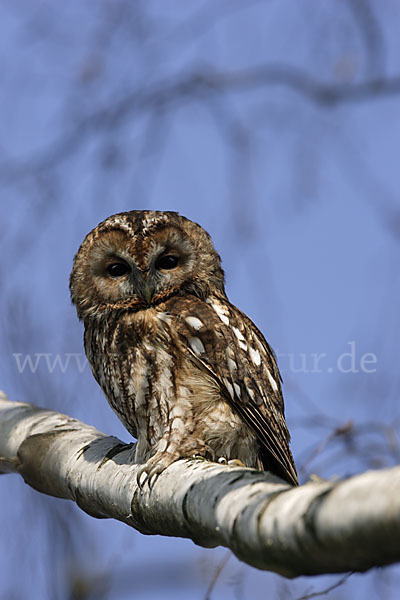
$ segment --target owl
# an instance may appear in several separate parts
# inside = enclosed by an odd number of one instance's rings
[[[200,456],[213,461],[228,462],[271,472],[294,485],[298,483],[295,465],[289,446],[290,436],[285,422],[281,380],[273,351],[253,322],[229,301],[225,292],[221,261],[209,235],[201,226],[174,212],[132,210],[109,217],[88,234],[76,254],[70,279],[71,298],[84,325],[84,347],[93,373],[113,409],[136,440],[135,462],[140,464],[138,481],[152,479],[179,458]]]

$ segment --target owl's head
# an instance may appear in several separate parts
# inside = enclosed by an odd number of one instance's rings
[[[213,291],[224,293],[224,276],[219,255],[215,250],[210,236],[202,227],[175,212],[151,211],[134,211],[115,214],[102,222],[86,236],[75,257],[70,279],[71,300],[76,306],[79,318],[100,317],[111,310],[126,309],[140,309],[156,305],[173,295],[192,294],[204,299]]]

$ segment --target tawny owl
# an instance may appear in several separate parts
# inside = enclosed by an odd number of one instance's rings
[[[71,298],[85,326],[84,341],[86,353],[94,375],[112,407],[127,429],[137,440],[135,461],[142,464],[140,474],[152,478],[179,458],[198,455],[216,461],[241,461],[245,466],[268,470],[296,485],[297,475],[289,445],[290,437],[285,421],[280,376],[273,352],[261,333],[248,317],[229,302],[224,289],[224,276],[220,259],[209,236],[202,227],[174,212],[148,211],[131,211],[109,217],[87,235],[75,257],[70,280]]]

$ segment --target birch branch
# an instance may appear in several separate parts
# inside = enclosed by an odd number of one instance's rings
[[[15,472],[20,474],[28,484],[43,493],[75,501],[81,509],[93,516],[115,518],[146,534],[157,534],[190,538],[197,544],[205,547],[226,546],[241,560],[260,569],[275,571],[288,577],[301,575],[363,570],[400,561],[400,467],[377,471],[370,471],[341,482],[311,482],[295,489],[271,474],[197,460],[180,460],[164,471],[151,488],[146,484],[140,490],[136,482],[137,467],[134,463],[132,449],[122,449],[120,441],[65,415],[28,404],[12,402],[0,394],[0,472]]]

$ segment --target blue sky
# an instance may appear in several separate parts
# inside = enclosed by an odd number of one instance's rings
[[[159,2],[70,2],[66,4],[21,1],[2,3],[0,23],[0,109],[0,232],[4,258],[0,266],[2,317],[0,385],[11,398],[53,407],[128,441],[129,437],[108,406],[88,367],[81,374],[73,363],[50,374],[43,359],[35,373],[19,373],[14,355],[82,353],[82,328],[69,301],[68,279],[73,257],[86,232],[114,212],[143,208],[176,210],[201,224],[211,235],[224,263],[229,299],[252,318],[281,357],[288,424],[292,432],[294,456],[305,477],[311,472],[328,478],[393,464],[399,457],[372,425],[377,422],[398,430],[399,224],[400,93],[329,105],[319,104],[287,85],[263,84],[225,91],[193,87],[177,94],[178,84],[196,73],[219,77],[264,65],[283,71],[295,68],[303,76],[332,86],[357,85],[378,75],[390,78],[399,73],[398,4],[392,0],[381,1],[378,15],[350,1],[265,2]],[[0,598],[26,598],[63,598],[72,576],[112,572],[121,584],[112,583],[107,598],[130,599],[132,586],[137,584],[141,598],[162,598],[202,598],[225,549],[204,550],[185,540],[143,536],[118,523],[91,519],[65,501],[45,498],[28,489],[15,475],[0,478],[0,531]],[[339,577],[301,578],[293,582],[246,567],[231,557],[217,584],[213,598],[296,598],[334,583]],[[354,576],[328,598],[394,598],[399,571],[395,568]],[[368,431],[346,446],[340,438],[309,464],[310,454],[335,428],[350,421]],[[340,356],[354,348],[357,372],[343,373],[337,368]],[[372,353],[377,359],[373,373],[360,369],[363,355]],[[168,90],[171,95],[161,108],[150,101]],[[312,354],[326,354],[317,373],[312,367]],[[145,575],[153,562],[160,579]],[[308,372],[298,372],[303,354]]]

